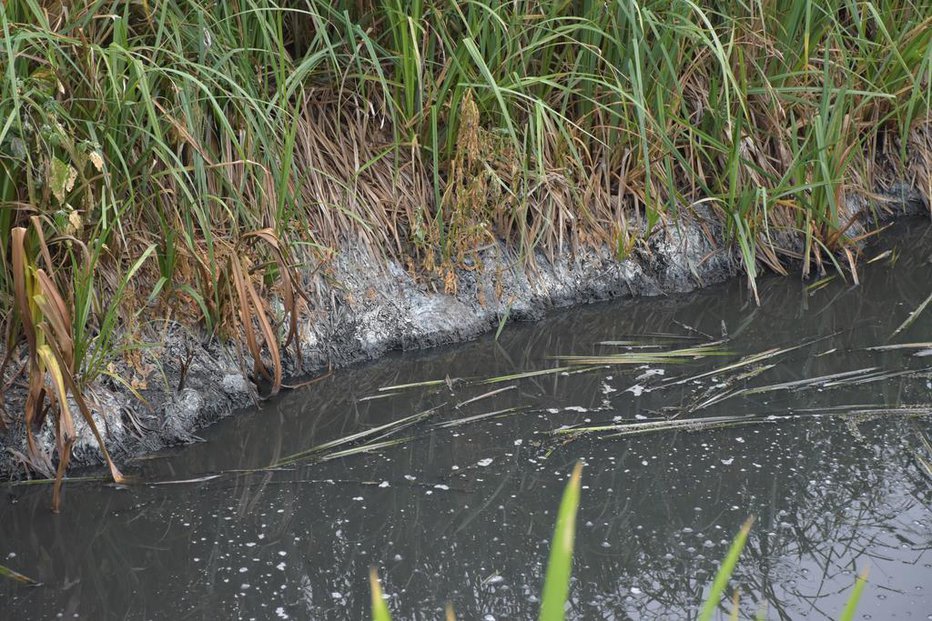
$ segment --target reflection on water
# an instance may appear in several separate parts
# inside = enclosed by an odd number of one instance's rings
[[[789,414],[844,405],[896,406],[930,403],[929,358],[914,357],[915,350],[864,351],[883,342],[932,289],[932,269],[925,260],[931,247],[923,224],[912,223],[912,229],[891,240],[901,251],[895,267],[881,262],[865,268],[859,289],[837,281],[813,294],[793,278],[761,281],[762,306],[756,308],[740,282],[680,297],[607,304],[568,311],[537,324],[508,326],[497,343],[491,338],[440,350],[400,354],[336,373],[329,379],[226,421],[204,433],[208,443],[182,448],[131,464],[149,482],[187,479],[207,473],[264,466],[303,449],[439,405],[436,417],[402,433],[411,440],[379,452],[279,470],[238,474],[198,483],[115,487],[96,484],[69,484],[62,516],[48,512],[49,490],[29,487],[4,488],[0,512],[0,561],[44,582],[36,589],[0,585],[6,618],[227,618],[358,619],[368,617],[367,567],[377,565],[393,610],[399,619],[437,619],[448,599],[464,619],[533,619],[556,508],[570,467],[578,458],[586,461],[570,616],[582,619],[691,618],[732,537],[749,513],[758,518],[731,585],[740,589],[743,618],[763,608],[771,619],[836,618],[859,569],[870,567],[870,580],[859,611],[863,619],[926,618],[932,609],[932,480],[923,469],[923,436],[932,437],[929,417],[787,418]],[[661,367],[666,377],[700,373],[748,354],[821,336],[828,337],[782,357],[747,385],[773,384],[870,367],[917,370],[879,382],[738,396],[699,412],[703,417],[749,413],[783,416],[769,424],[690,432],[667,432],[614,439],[586,437],[563,443],[549,432],[564,425],[640,420],[671,412],[717,384],[717,376],[655,392],[629,390],[648,369],[608,368],[571,375],[545,375],[489,387],[455,381],[375,399],[381,387],[430,379],[485,377],[556,365],[553,355],[607,353],[597,342],[653,332],[684,332],[683,323],[717,337],[725,323],[734,357]],[[931,310],[895,340],[902,342],[927,341],[932,323]],[[511,408],[515,411],[444,428],[437,423]],[[456,408],[458,404],[495,388],[515,387]]]

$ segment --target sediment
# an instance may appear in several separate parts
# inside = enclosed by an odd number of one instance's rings
[[[413,275],[397,261],[376,259],[358,247],[346,247],[324,270],[304,275],[304,290],[314,292],[311,303],[298,322],[303,353],[300,365],[290,349],[285,358],[286,379],[311,377],[326,368],[336,368],[377,357],[391,350],[423,348],[469,340],[496,328],[503,321],[537,320],[552,309],[625,297],[671,295],[722,282],[741,273],[740,254],[727,239],[718,218],[696,211],[658,228],[622,260],[607,248],[566,250],[551,258],[540,252],[530,261],[518,256],[504,241],[485,248],[456,273],[455,294],[445,293]],[[169,446],[197,441],[199,430],[259,400],[259,390],[247,375],[252,361],[242,348],[173,322],[153,321],[147,324],[141,365],[115,361],[109,372],[124,381],[105,376],[86,390],[99,428],[116,463]],[[884,219],[930,212],[922,192],[905,183],[884,192],[880,201],[848,201],[848,211],[862,215],[860,229]],[[24,477],[25,433],[16,423],[0,436],[0,477]],[[77,436],[71,468],[101,464],[102,456],[87,424],[76,419]],[[25,381],[13,380],[2,407],[14,414],[25,404]],[[45,425],[37,437],[39,448],[51,456],[55,444],[52,425]],[[2,380],[6,385],[17,370],[11,368]]]

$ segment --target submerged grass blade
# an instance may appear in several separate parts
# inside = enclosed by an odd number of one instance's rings
[[[743,357],[737,361],[712,370],[688,377],[680,378],[672,378],[659,387],[668,387],[675,386],[718,375],[727,372],[764,362],[802,348],[806,347],[815,343],[832,337],[834,334],[817,338],[792,346],[781,348],[773,348]]]
[[[797,390],[816,387],[830,387],[840,385],[857,380],[858,382],[873,381],[880,367],[869,367],[867,368],[792,381],[743,389],[727,390],[716,395],[689,408],[689,411],[694,412],[722,402],[735,397],[748,396],[786,390]],[[882,374],[883,378],[889,377],[887,374]]]
[[[890,336],[891,339],[909,327],[919,316],[932,301],[932,293],[915,309],[914,309]]]
[[[768,415],[755,414],[703,417],[687,419],[668,419],[631,423],[623,423],[560,428],[550,431],[553,436],[572,436],[588,434],[608,434],[601,437],[608,439],[666,431],[700,431],[728,427],[763,424],[776,424],[786,421],[827,417],[849,418],[854,417],[868,418],[884,416],[925,417],[932,415],[932,405],[914,405],[897,407],[845,406],[831,407],[815,410],[799,410],[792,414]]]
[[[516,389],[517,385],[508,386],[487,392],[459,403],[454,406],[457,410],[467,405],[510,390]]]
[[[487,419],[500,417],[519,412],[524,411],[527,407],[514,407],[503,409],[449,421],[436,424],[434,428],[450,428],[473,422]]]
[[[384,386],[379,388],[378,391],[381,392],[398,391],[419,388],[439,386],[446,384],[450,384],[459,381],[459,379],[443,378],[445,379],[433,380],[396,385]]]
[[[579,427],[567,427],[554,430],[550,433],[557,435],[577,435],[595,433],[611,433],[605,438],[613,438],[672,430],[696,431],[729,426],[755,424],[767,424],[776,422],[777,417],[767,417],[750,415],[706,417],[695,419],[669,419],[632,423],[625,423]]]
[[[876,346],[866,347],[865,351],[885,351],[905,349],[917,349],[921,350],[923,349],[932,348],[932,342],[919,342],[917,343],[911,343],[893,344]]]
[[[493,384],[516,380],[549,375],[563,374],[564,373],[568,374],[580,372],[585,372],[605,367],[603,364],[598,366],[593,366],[583,369],[577,369],[572,366],[565,366],[524,372],[488,378],[479,381],[478,384]]]
[[[20,584],[31,586],[36,586],[40,583],[25,575],[15,571],[1,564],[0,565],[0,577],[14,581]]]
[[[334,460],[373,452],[407,443],[413,439],[413,437],[404,437],[381,441],[376,441],[338,451],[325,453],[318,457],[317,461],[322,462]]]
[[[541,600],[539,621],[563,621],[565,605],[568,599],[572,569],[576,516],[580,499],[582,463],[578,461],[564,491],[557,517]]]
[[[333,440],[324,443],[285,457],[268,466],[274,468],[292,464],[307,459],[319,458],[325,455],[332,458],[332,454],[326,453],[333,449],[355,443],[361,440],[376,440],[384,438],[425,420],[434,414],[446,404],[442,404],[427,410],[369,429],[358,432]]]
[[[687,348],[655,352],[628,352],[605,355],[577,356],[571,355],[558,358],[574,365],[631,365],[683,363],[708,357],[731,355],[728,351],[717,349],[718,343]]]
[[[733,542],[714,579],[708,595],[698,617],[699,621],[711,621],[721,602],[722,595],[733,572],[746,543],[747,538],[754,521],[753,515],[745,521]]]

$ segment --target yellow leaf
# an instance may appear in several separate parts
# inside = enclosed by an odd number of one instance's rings
[[[51,163],[51,172],[49,181],[52,192],[59,202],[64,204],[66,195],[73,189],[77,176],[77,172],[71,165],[64,162],[56,157],[53,157]]]
[[[92,164],[98,172],[103,172],[103,167],[104,161],[102,155],[98,150],[94,150],[89,153],[88,156]]]

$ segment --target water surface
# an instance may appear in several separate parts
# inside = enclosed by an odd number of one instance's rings
[[[150,482],[172,482],[226,471],[225,476],[201,482],[121,487],[96,483],[67,484],[62,515],[49,513],[49,488],[12,486],[0,490],[0,562],[42,581],[37,589],[0,584],[4,618],[253,619],[362,619],[368,616],[367,568],[377,566],[398,619],[438,619],[449,600],[463,619],[534,619],[556,506],[574,461],[586,462],[569,617],[579,619],[691,619],[734,534],[750,514],[757,520],[731,585],[739,587],[743,619],[763,609],[769,619],[836,619],[859,570],[869,567],[870,579],[858,613],[864,619],[932,619],[932,479],[924,466],[932,457],[922,438],[930,439],[930,357],[915,356],[917,349],[874,351],[932,290],[931,241],[925,222],[912,222],[884,242],[895,254],[862,268],[858,288],[838,278],[816,290],[794,278],[762,278],[758,308],[740,281],[682,296],[609,303],[563,311],[539,323],[507,326],[499,337],[431,351],[396,353],[376,362],[338,371],[328,378],[225,421],[204,432],[205,443],[163,452],[123,468]],[[603,341],[665,342],[656,333],[697,337],[668,340],[677,347],[720,338],[725,327],[729,355],[676,365],[602,368],[481,385],[475,379],[559,366],[559,355],[632,351]],[[228,473],[232,469],[262,468],[298,451],[435,408],[429,419],[389,437],[403,442],[369,453],[251,473]],[[761,423],[700,430],[677,430],[622,437],[554,435],[553,430],[573,426],[749,414],[772,417]],[[736,395],[691,413],[689,407],[727,391],[814,378],[873,367],[899,375],[855,374],[855,381]],[[736,361],[745,355],[811,341],[799,349],[744,369],[749,378],[723,373],[673,386],[670,378],[685,378]],[[931,309],[889,343],[932,341]],[[440,386],[382,391],[387,386],[447,378]],[[495,412],[499,414],[450,426],[443,423]],[[503,392],[460,406],[456,405],[497,388]],[[903,406],[919,406],[917,415],[904,415]],[[893,410],[853,416],[851,410]]]

